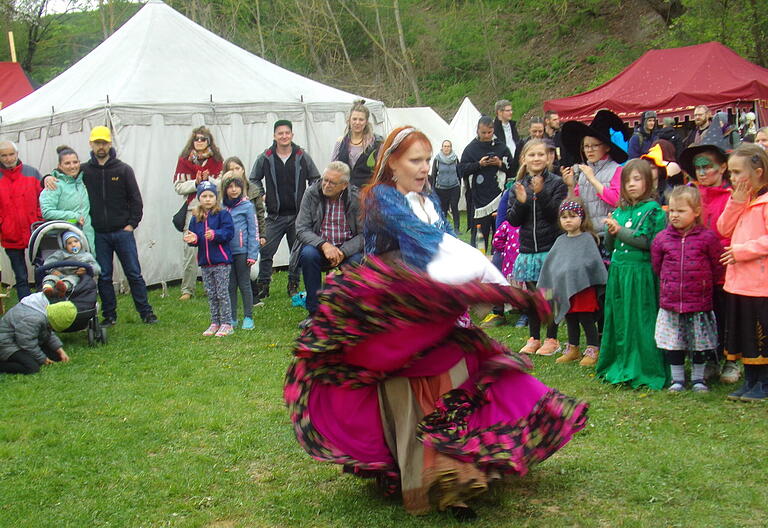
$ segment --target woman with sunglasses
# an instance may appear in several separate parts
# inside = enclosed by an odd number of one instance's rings
[[[179,158],[174,175],[174,189],[177,194],[184,196],[187,207],[187,216],[185,222],[185,226],[189,225],[192,211],[197,204],[196,194],[197,186],[203,181],[209,180],[217,182],[221,174],[223,166],[223,159],[210,131],[204,125],[194,129]],[[185,245],[184,254],[184,268],[181,287],[182,294],[179,300],[189,300],[194,295],[197,277],[197,271],[196,252],[194,247]]]

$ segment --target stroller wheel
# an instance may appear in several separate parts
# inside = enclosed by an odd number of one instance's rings
[[[95,346],[96,342],[96,335],[94,330],[90,324],[89,325],[87,329],[87,334],[88,342],[89,346]]]
[[[107,335],[107,328],[99,325],[97,325],[97,326],[99,330],[97,337],[97,341],[99,341],[102,345],[106,345],[108,340]]]

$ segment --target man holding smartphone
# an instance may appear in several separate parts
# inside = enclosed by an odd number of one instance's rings
[[[515,177],[511,169],[512,155],[508,147],[503,143],[494,138],[494,120],[486,115],[479,119],[477,130],[477,137],[465,147],[461,160],[461,168],[474,207],[472,212],[468,211],[470,218],[469,224],[471,228],[471,242],[472,246],[477,246],[477,228],[479,227],[484,240],[484,248],[487,254],[489,248],[495,223],[493,216],[496,213],[502,192],[499,180],[502,175],[506,181]]]

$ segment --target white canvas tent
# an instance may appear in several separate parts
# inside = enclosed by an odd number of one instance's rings
[[[413,107],[409,108],[386,108],[385,115],[386,130],[390,131],[400,126],[411,125],[424,132],[431,142],[433,154],[437,153],[441,147],[442,142],[447,139],[454,143],[455,141],[454,134],[449,124],[438,114],[430,107]],[[461,151],[456,151],[460,157]]]
[[[269,63],[201,27],[158,0],[150,0],[131,20],[75,65],[33,93],[0,112],[0,137],[18,143],[21,160],[47,173],[56,165],[55,146],[66,144],[76,149],[84,161],[89,154],[88,133],[92,126],[106,124],[113,129],[114,145],[121,159],[134,167],[144,201],[144,217],[136,233],[144,276],[148,284],[181,278],[182,240],[169,221],[183,201],[172,189],[172,177],[176,161],[193,128],[204,124],[211,129],[224,156],[237,155],[249,166],[272,141],[272,123],[278,119],[290,119],[294,122],[295,142],[307,149],[320,169],[328,162],[334,142],[344,131],[346,113],[357,96],[319,83]],[[379,129],[384,119],[384,105],[376,101],[366,102]],[[285,248],[276,256],[275,264],[288,263]]]
[[[482,114],[475,106],[468,97],[465,97],[456,113],[451,121],[450,126],[456,139],[456,148],[458,152],[463,152],[464,147],[476,137],[477,123]]]

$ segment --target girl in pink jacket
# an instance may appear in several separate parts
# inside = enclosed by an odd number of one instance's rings
[[[723,250],[717,235],[713,231],[702,225],[702,199],[697,187],[675,186],[668,196],[669,225],[654,238],[651,247],[652,266],[660,279],[660,299],[655,331],[656,344],[664,353],[671,370],[672,383],[668,390],[673,393],[683,391],[685,384],[685,355],[690,352],[692,365],[691,378],[691,387],[694,392],[709,392],[704,380],[705,361],[718,346],[718,335],[716,317],[713,311],[713,288],[722,274],[722,267],[719,261]]]
[[[768,153],[754,144],[743,144],[731,154],[728,164],[734,191],[717,223],[718,231],[724,236],[731,238],[731,245],[725,248],[721,261],[727,268],[724,288],[727,293],[727,313],[725,335],[725,349],[727,360],[740,360],[744,365],[744,382],[741,388],[728,395],[728,399],[747,401],[768,401]]]

